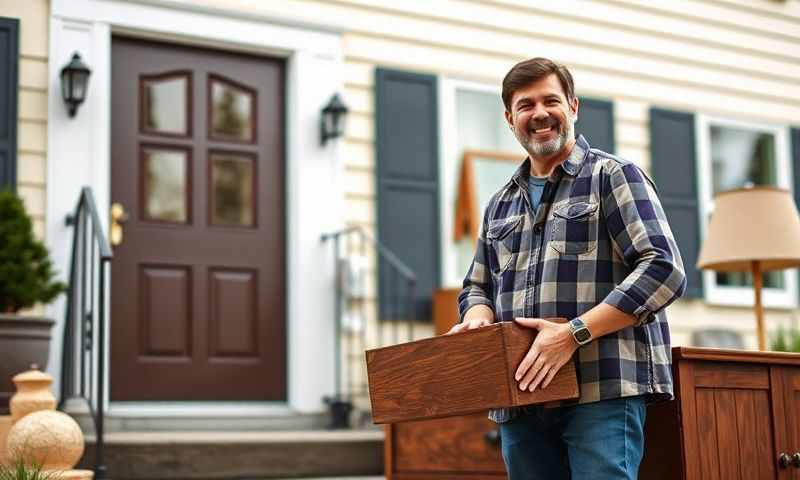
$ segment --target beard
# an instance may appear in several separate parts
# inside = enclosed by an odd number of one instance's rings
[[[529,123],[527,132],[518,133],[516,129],[514,131],[515,135],[520,143],[531,156],[540,158],[552,156],[564,148],[570,138],[574,138],[574,121],[572,115],[568,112],[566,122],[562,124],[552,121],[538,123],[531,121]],[[532,130],[550,127],[557,128],[558,132],[554,138],[542,142],[535,140]]]

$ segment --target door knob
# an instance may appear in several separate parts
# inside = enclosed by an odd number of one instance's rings
[[[110,213],[111,217],[110,228],[110,240],[112,246],[116,246],[122,243],[123,239],[123,232],[122,225],[130,218],[121,203],[113,202],[111,208]]]
[[[781,469],[787,469],[791,463],[792,459],[788,454],[782,452],[779,456],[778,460],[778,464]]]
[[[499,432],[499,427],[489,431],[484,434],[484,440],[491,445],[495,446],[500,445],[501,441],[500,430]]]

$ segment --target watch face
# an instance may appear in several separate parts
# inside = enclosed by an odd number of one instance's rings
[[[579,330],[578,330],[574,332],[575,337],[578,342],[584,342],[590,339],[591,335],[591,334],[588,329],[584,328]]]

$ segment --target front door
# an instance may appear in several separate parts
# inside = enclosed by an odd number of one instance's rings
[[[110,391],[112,401],[159,400],[265,400],[286,401],[284,141],[284,62],[276,59],[114,37],[112,44],[111,200],[123,207],[128,218],[120,223],[121,238],[113,248],[114,258],[111,270],[111,342]]]

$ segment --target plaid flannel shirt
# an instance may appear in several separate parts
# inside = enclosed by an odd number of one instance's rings
[[[664,308],[685,292],[686,281],[681,256],[651,179],[635,164],[591,147],[581,135],[567,160],[553,170],[546,184],[540,205],[534,218],[528,194],[530,162],[527,158],[507,184],[492,196],[486,209],[474,259],[465,278],[459,298],[460,321],[469,308],[479,304],[488,305],[494,312],[496,321],[512,321],[516,317],[577,317],[602,301],[637,317],[635,325],[596,339],[577,349],[574,357],[580,390],[579,404],[628,396],[645,395],[649,401],[669,399],[673,396],[669,329]],[[488,417],[499,424],[515,417],[523,407],[491,410]]]

